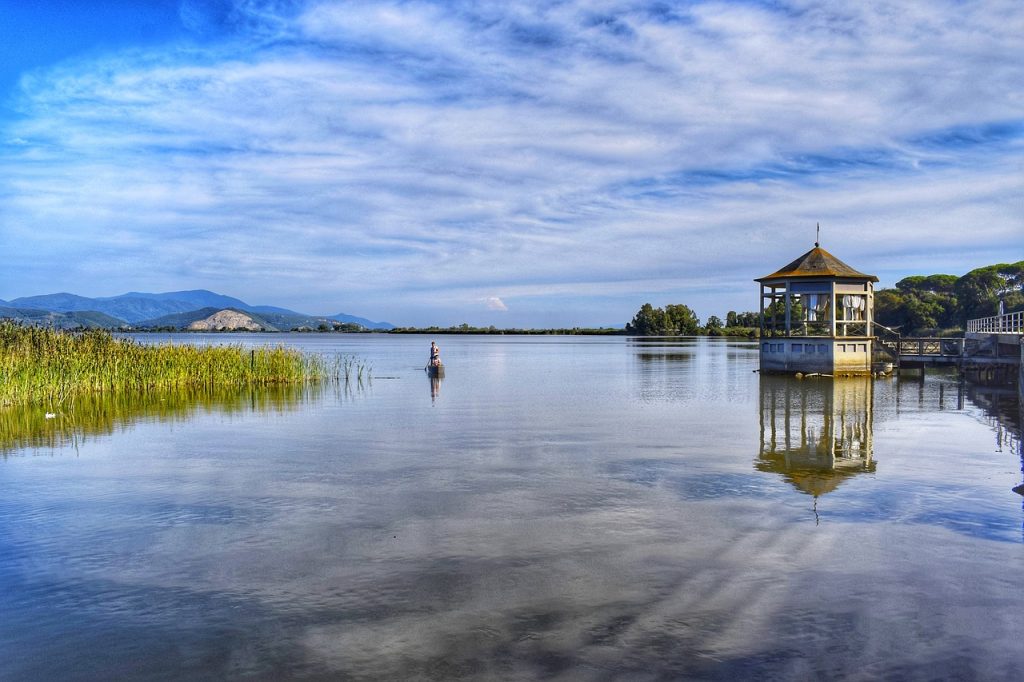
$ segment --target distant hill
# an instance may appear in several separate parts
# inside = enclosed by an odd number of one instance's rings
[[[51,294],[18,298],[10,301],[9,306],[18,308],[58,311],[64,312],[94,309],[95,299],[80,296],[68,293]]]
[[[0,318],[6,318],[25,323],[47,326],[60,329],[98,328],[115,329],[123,325],[123,321],[102,313],[89,311],[60,312],[26,308],[18,308],[7,306],[0,306]]]
[[[114,300],[128,298],[136,298],[157,301],[179,301],[189,304],[191,308],[212,307],[220,309],[234,308],[239,309],[246,309],[252,307],[239,299],[209,291],[210,290],[192,290],[158,293],[131,292],[115,297],[99,298],[95,300]]]
[[[89,311],[101,312],[125,322],[133,323],[145,319],[176,312],[183,312],[197,307],[189,302],[170,299],[160,300],[128,295],[101,299],[89,298],[66,293],[59,293],[14,299],[10,304],[20,308],[30,308],[60,312]]]
[[[135,323],[135,328],[148,329],[171,328],[184,329],[192,327],[195,323],[203,321],[220,312],[227,311],[244,312],[256,323],[267,331],[288,331],[300,329],[318,330],[323,324],[331,328],[344,321],[336,321],[331,318],[310,316],[288,311],[282,313],[274,312],[257,313],[252,310],[244,310],[232,308],[207,307],[187,312],[171,314]],[[260,309],[283,310],[267,306],[261,306]]]
[[[211,306],[180,313],[175,313],[137,322],[133,326],[139,329],[163,329],[167,328],[186,329],[195,323],[209,318],[222,311],[243,312],[232,308],[222,308]],[[258,316],[246,313],[250,317],[267,331],[280,331],[280,329]]]
[[[327,323],[327,318],[310,316],[295,312],[268,306],[262,306],[246,311],[257,314],[265,321],[279,329],[286,331],[303,327],[316,328],[322,323]]]
[[[220,310],[233,310],[258,315],[260,324],[268,328],[285,331],[300,327],[319,328],[323,323],[333,327],[332,321],[358,324],[367,329],[387,330],[395,328],[391,323],[374,321],[341,313],[329,316],[310,315],[275,306],[251,305],[239,299],[206,290],[187,290],[161,293],[129,292],[120,296],[89,298],[65,292],[18,298],[8,302],[0,302],[5,309],[27,309],[57,313],[83,313],[89,311],[100,314],[114,320],[109,326],[115,328],[127,324],[143,328],[165,327],[183,328]],[[38,315],[34,317],[21,315],[25,319],[37,319]]]
[[[353,316],[342,313],[338,313],[327,318],[341,322],[356,323],[368,329],[375,329],[384,330],[393,329],[395,326],[387,322],[377,322],[369,320],[365,318]]]

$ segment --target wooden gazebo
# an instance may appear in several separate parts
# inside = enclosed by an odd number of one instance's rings
[[[825,250],[816,242],[814,248],[772,274],[756,279],[760,286],[761,334],[760,365],[763,372],[847,374],[870,374],[872,370],[873,335],[873,283],[878,281],[878,277],[859,272]]]

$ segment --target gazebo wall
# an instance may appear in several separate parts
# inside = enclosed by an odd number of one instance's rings
[[[872,338],[846,338],[838,339],[826,337],[772,337],[760,339],[760,363],[762,372],[793,373],[815,373],[849,375],[871,374],[872,365]]]

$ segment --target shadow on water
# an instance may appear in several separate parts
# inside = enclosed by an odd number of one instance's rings
[[[755,466],[758,470],[780,474],[797,489],[816,498],[834,490],[852,475],[875,471],[872,448],[874,384],[870,377],[796,379],[792,377],[762,375],[760,379],[760,417],[761,439],[759,455]]]
[[[20,448],[31,447],[57,448],[77,445],[82,439],[92,436],[107,435],[141,420],[155,420],[163,422],[187,421],[197,412],[217,412],[227,414],[269,411],[282,413],[294,410],[301,405],[321,398],[328,392],[350,395],[353,389],[345,384],[339,385],[288,385],[248,388],[193,388],[140,392],[93,393],[80,395],[56,414],[50,414],[37,406],[11,406],[0,409],[0,457]]]

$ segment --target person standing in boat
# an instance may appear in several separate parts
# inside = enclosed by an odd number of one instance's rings
[[[435,367],[441,365],[439,347],[432,340],[430,351],[430,365]]]

